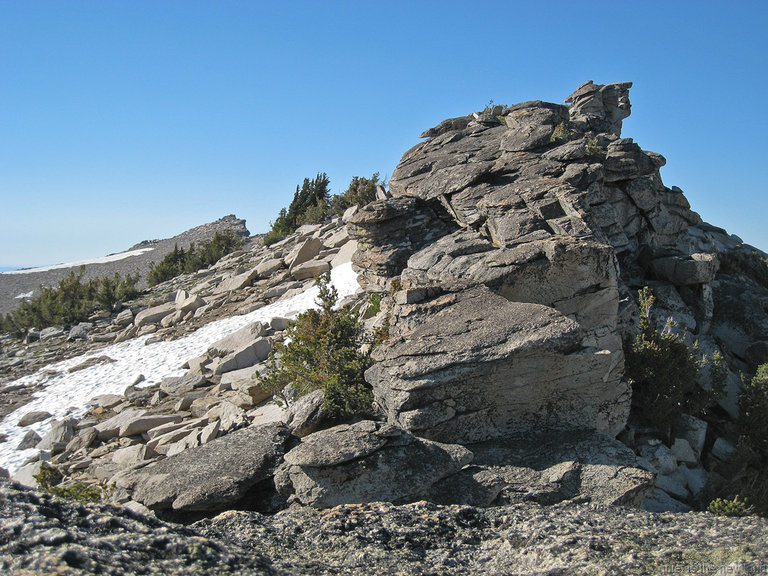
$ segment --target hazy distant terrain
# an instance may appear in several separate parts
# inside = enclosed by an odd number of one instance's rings
[[[131,256],[119,259],[109,257],[97,258],[85,265],[84,279],[112,276],[117,273],[123,276],[130,274],[140,274],[140,286],[146,285],[144,279],[150,268],[150,264],[160,262],[176,245],[185,248],[194,242],[199,244],[208,240],[217,232],[231,229],[241,236],[249,236],[244,220],[238,219],[233,215],[228,215],[216,221],[196,227],[168,239],[144,241],[115,256],[131,252]],[[54,287],[72,272],[77,273],[80,267],[79,261],[62,266],[47,266],[35,271],[7,271],[10,269],[0,269],[0,313],[8,313],[17,307],[21,301],[20,295],[33,296],[38,294],[40,286]]]

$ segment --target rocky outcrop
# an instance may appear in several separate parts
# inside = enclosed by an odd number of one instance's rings
[[[664,187],[659,172],[665,158],[621,137],[622,120],[630,114],[629,83],[599,85],[587,81],[566,100],[570,106],[533,101],[450,120],[423,134],[428,139],[405,153],[390,181],[391,198],[374,202],[349,219],[349,231],[362,247],[353,258],[366,290],[383,292],[391,339],[374,352],[378,362],[366,375],[390,421],[423,436],[444,441],[474,442],[499,437],[538,423],[561,428],[589,427],[614,435],[623,429],[629,415],[630,389],[624,381],[622,339],[636,327],[632,292],[645,283],[662,284],[694,307],[695,338],[706,335],[712,320],[712,285],[719,267],[715,246],[728,244],[692,211],[680,189]],[[412,239],[407,223],[428,213],[433,237]]]

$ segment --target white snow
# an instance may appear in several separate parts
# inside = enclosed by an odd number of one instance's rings
[[[95,264],[112,262],[135,256],[154,250],[154,246],[149,248],[145,248],[113,254],[107,256],[79,261],[34,268],[29,268],[0,272],[0,274],[25,274],[42,272],[57,269],[76,267],[83,265]]]
[[[58,420],[67,415],[78,417],[85,412],[89,400],[100,394],[120,394],[142,374],[145,378],[140,387],[157,383],[166,377],[183,375],[185,371],[180,367],[188,360],[201,355],[216,341],[250,323],[257,321],[268,322],[276,316],[291,317],[317,305],[318,288],[315,286],[298,295],[269,305],[245,315],[226,318],[207,324],[188,336],[174,341],[145,344],[147,336],[102,348],[94,352],[46,366],[36,373],[16,380],[7,385],[43,383],[45,387],[35,394],[30,402],[8,415],[0,425],[0,432],[9,436],[0,446],[0,465],[13,473],[38,450],[32,449],[20,451],[15,449],[28,430],[34,430],[43,437],[51,425],[50,419],[23,428],[16,425],[24,414],[33,411],[48,411]],[[331,279],[340,299],[357,292],[358,287],[357,278],[349,262],[331,270]],[[67,370],[82,363],[86,358],[107,356],[116,362],[96,365],[70,374]]]
[[[29,292],[20,294],[15,297],[15,299],[27,299],[31,298],[34,294],[34,290]]]

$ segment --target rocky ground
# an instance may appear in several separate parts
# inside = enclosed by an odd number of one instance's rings
[[[548,507],[524,504],[487,508],[440,506],[423,501],[401,506],[385,503],[349,505],[320,510],[296,506],[271,516],[254,512],[228,511],[185,527],[164,522],[123,508],[100,505],[78,505],[0,481],[0,568],[7,574],[149,574],[422,575],[462,574],[515,575],[595,574],[616,575],[685,574],[763,574],[768,568],[768,520],[756,518],[726,518],[703,513],[663,514],[569,502]]]

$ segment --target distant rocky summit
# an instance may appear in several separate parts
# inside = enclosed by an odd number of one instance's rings
[[[378,199],[319,225],[305,225],[270,247],[254,242],[209,268],[162,283],[142,299],[80,331],[91,349],[144,336],[149,343],[175,339],[217,319],[251,312],[304,293],[318,275],[351,262],[361,288],[344,301],[365,322],[373,364],[364,374],[375,400],[371,411],[341,424],[327,417],[322,389],[278,405],[262,385],[271,352],[291,337],[292,318],[274,316],[248,325],[211,344],[201,356],[178,359],[185,375],[131,386],[124,393],[94,397],[84,417],[54,420],[45,437],[30,431],[21,442],[42,452],[10,477],[35,489],[42,472],[61,476],[59,486],[103,492],[119,508],[75,507],[6,483],[0,484],[0,566],[14,570],[86,569],[108,565],[106,536],[95,527],[106,523],[128,547],[114,573],[134,573],[148,560],[173,568],[162,550],[173,549],[198,573],[253,573],[555,574],[566,573],[631,574],[755,570],[768,566],[768,525],[763,518],[728,519],[701,512],[713,497],[724,492],[736,450],[741,377],[768,361],[768,285],[750,270],[749,259],[766,255],[699,218],[679,188],[667,188],[658,172],[667,160],[621,136],[622,121],[630,115],[629,82],[601,85],[585,82],[561,104],[532,101],[449,119],[421,134],[426,139],[406,152]],[[650,422],[635,400],[627,371],[628,351],[642,324],[710,359],[707,369],[695,374],[694,392],[713,392],[704,412],[681,403],[670,421]],[[61,329],[0,362],[0,371],[38,369],[40,354],[57,354],[68,335]],[[653,307],[638,294],[646,286],[654,292]],[[27,413],[27,426],[51,416]],[[147,544],[151,531],[162,533],[162,543]],[[187,530],[158,520],[189,523]],[[88,362],[110,362],[106,353]]]
[[[218,232],[231,231],[241,237],[248,238],[250,234],[245,225],[245,221],[233,215],[228,215],[213,222],[198,226],[168,239],[142,241],[124,252],[132,254],[125,258],[117,260],[87,264],[83,278],[87,280],[96,278],[111,277],[116,273],[122,276],[138,274],[140,285],[145,286],[145,279],[152,263],[157,264],[176,246],[186,249],[193,243],[199,245],[208,241]],[[78,273],[80,265],[36,271],[33,269],[0,274],[0,314],[9,313],[20,304],[20,296],[31,297],[38,295],[40,286],[54,287],[72,272]]]

